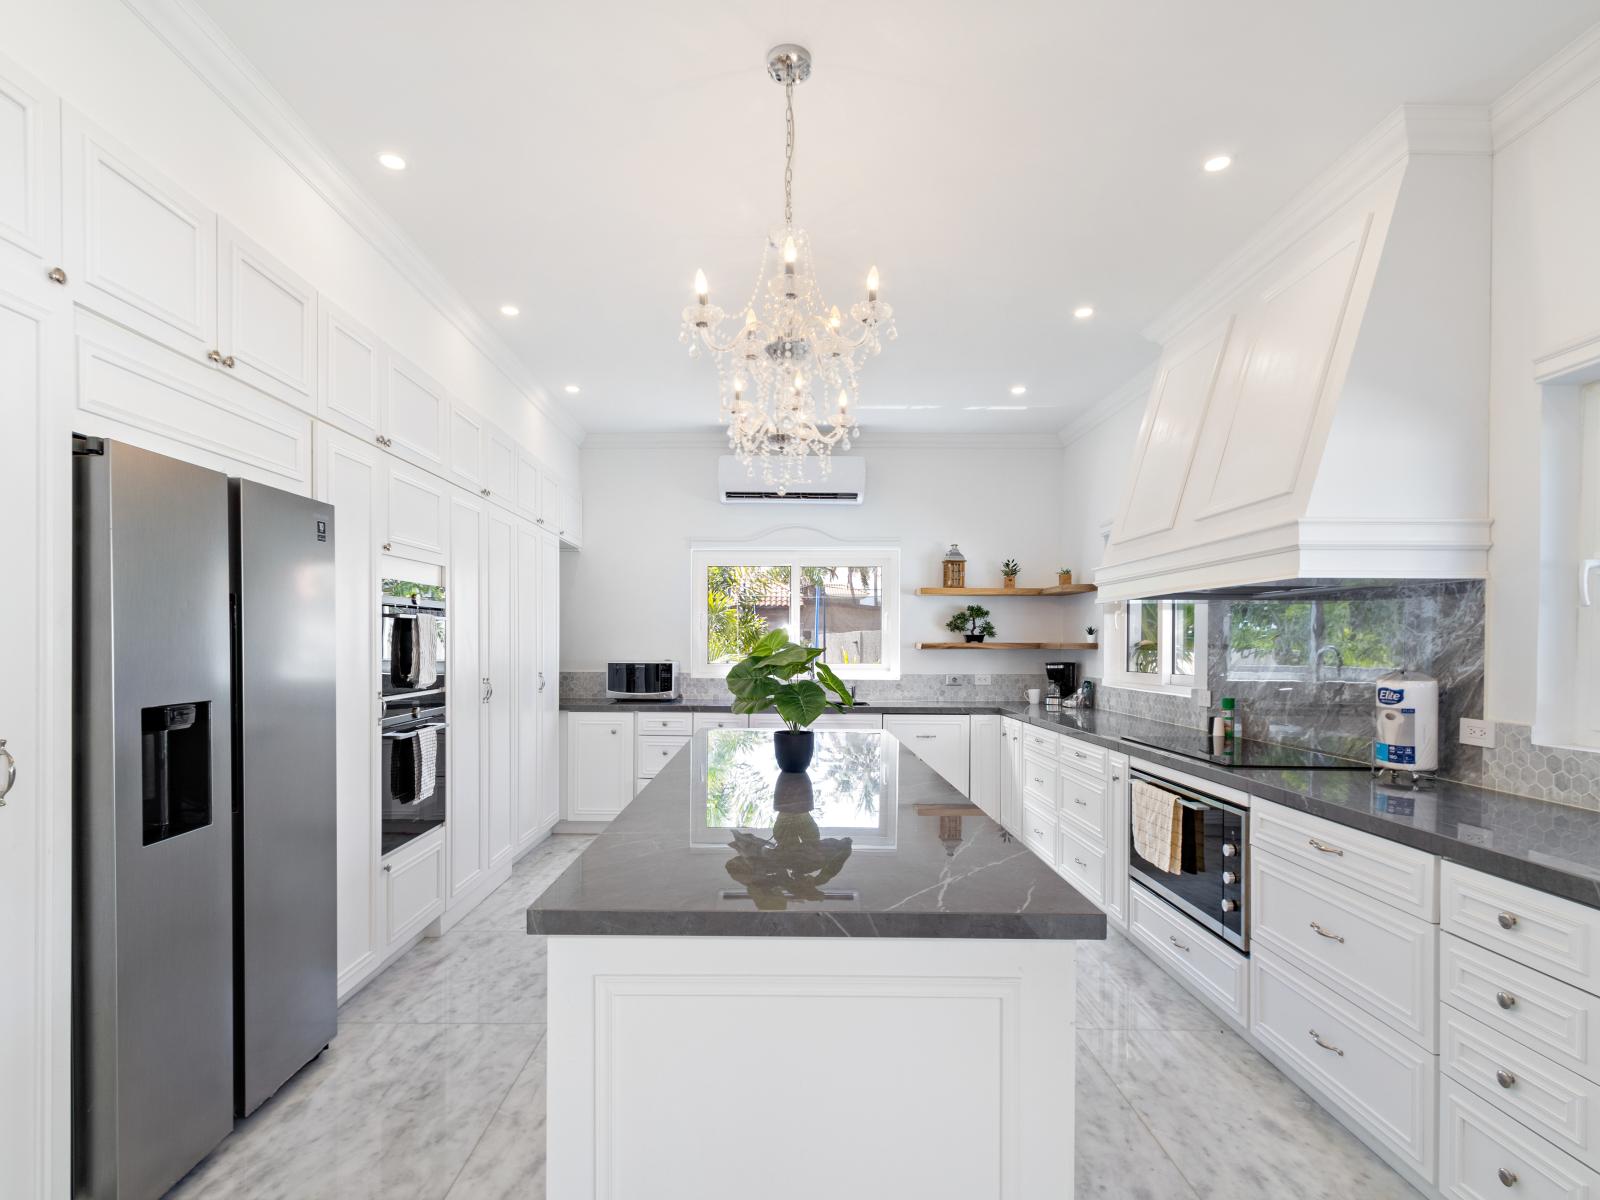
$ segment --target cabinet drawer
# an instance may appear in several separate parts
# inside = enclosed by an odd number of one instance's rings
[[[883,717],[883,729],[894,736],[963,795],[969,794],[970,752],[970,718],[966,716],[941,715],[915,716],[890,714]]]
[[[1136,884],[1129,887],[1129,931],[1161,961],[1169,965],[1198,992],[1243,1026],[1249,1019],[1247,980],[1248,960]]]
[[[742,729],[748,727],[748,716],[728,713],[698,713],[693,715],[693,730],[698,731],[708,729]]]
[[[639,779],[652,779],[679,751],[690,740],[685,736],[640,736],[637,741],[636,755],[637,761],[636,768]]]
[[[653,734],[673,734],[686,735],[692,732],[694,725],[694,714],[686,712],[674,712],[670,713],[638,713],[635,718],[637,731],[640,735]]]
[[[1060,852],[1059,872],[1095,904],[1102,904],[1104,900],[1105,878],[1104,853],[1064,826],[1059,834]]]
[[[1058,739],[1058,759],[1062,764],[1071,766],[1093,777],[1104,778],[1107,753],[1103,748],[1062,735]]]
[[[1274,854],[1259,852],[1251,857],[1252,937],[1294,966],[1433,1052],[1435,1045],[1437,1001],[1436,946],[1437,926],[1402,913],[1339,884],[1309,873]]]
[[[1103,847],[1105,843],[1106,821],[1106,798],[1104,782],[1090,784],[1072,770],[1062,769],[1059,774],[1060,813],[1064,822],[1094,846]]]
[[[1055,862],[1056,819],[1052,813],[1044,811],[1032,803],[1025,803],[1022,812],[1022,836],[1024,843],[1045,861],[1053,866]]]
[[[1540,1053],[1593,1082],[1600,1082],[1600,1054],[1595,1043],[1600,1032],[1600,999],[1589,994],[1445,932],[1440,939],[1440,995],[1443,1002],[1478,1019],[1509,1038]]]
[[[1444,1006],[1440,1019],[1441,1067],[1462,1085],[1592,1167],[1600,1166],[1600,1099],[1593,1084],[1473,1018]]]
[[[1443,868],[1441,883],[1442,925],[1452,933],[1590,992],[1600,993],[1600,911],[1448,862]]]
[[[408,847],[392,856],[383,865],[383,872],[388,941],[392,945],[416,932],[423,925],[443,912],[445,893],[445,865],[442,834],[426,839],[426,845]]]
[[[1346,885],[1370,897],[1430,922],[1438,921],[1438,859],[1423,852],[1258,799],[1252,806],[1251,844],[1254,849],[1270,851],[1313,872]]]
[[[1057,804],[1058,774],[1054,764],[1037,758],[1031,752],[1024,755],[1022,762],[1021,788],[1027,801],[1055,813]]]
[[[883,718],[879,715],[828,712],[818,718],[810,727],[814,730],[868,730],[881,728]],[[775,713],[759,713],[748,717],[748,727],[754,729],[780,729],[785,727],[784,721]]]
[[[1022,730],[1024,752],[1031,753],[1053,763],[1057,758],[1060,739],[1057,735],[1030,725],[1023,725]]]
[[[1257,1038],[1329,1095],[1352,1119],[1387,1146],[1410,1167],[1429,1181],[1435,1179],[1434,1136],[1438,1063],[1435,1056],[1259,946],[1252,955],[1251,978],[1254,1008],[1252,1031]]]
[[[1597,1200],[1600,1196],[1600,1175],[1534,1135],[1448,1077],[1441,1082],[1440,1127],[1440,1191],[1452,1200],[1485,1200],[1508,1195],[1530,1200]]]

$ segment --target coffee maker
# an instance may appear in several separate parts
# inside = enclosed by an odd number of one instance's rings
[[[1045,703],[1046,709],[1059,709],[1064,699],[1073,695],[1078,689],[1078,664],[1074,662],[1047,662],[1044,668],[1047,680]]]

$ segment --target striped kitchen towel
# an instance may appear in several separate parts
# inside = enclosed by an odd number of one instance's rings
[[[1131,787],[1132,829],[1134,846],[1140,856],[1153,865],[1169,873],[1180,874],[1182,857],[1182,824],[1178,797],[1143,780],[1134,779]]]

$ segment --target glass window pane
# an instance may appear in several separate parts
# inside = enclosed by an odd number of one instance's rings
[[[831,665],[880,665],[883,661],[883,588],[881,566],[849,566],[831,567],[801,566],[799,641],[808,646],[824,648],[823,661]]]
[[[1399,600],[1370,599],[1361,601],[1333,600],[1319,602],[1316,662],[1318,678],[1334,680],[1367,680],[1399,666],[1405,642],[1404,604]]]
[[[712,565],[706,569],[707,637],[708,661],[712,663],[734,662],[744,657],[770,629],[788,627],[790,616],[791,568],[787,566],[756,566]]]
[[[1227,673],[1230,678],[1302,678],[1308,675],[1312,660],[1313,634],[1313,604],[1308,601],[1250,601],[1233,603],[1229,606],[1226,633],[1227,649],[1226,653]]]
[[[1170,606],[1169,657],[1169,673],[1174,676],[1191,676],[1195,675],[1196,607],[1194,602],[1173,601]]]
[[[1126,617],[1127,640],[1126,647],[1126,671],[1136,674],[1158,675],[1159,661],[1159,632],[1160,604],[1155,601],[1134,601],[1128,603]]]

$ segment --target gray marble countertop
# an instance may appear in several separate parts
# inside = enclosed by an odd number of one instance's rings
[[[1103,940],[1105,915],[1027,847],[992,821],[890,734],[874,731],[817,731],[815,758],[807,775],[780,775],[773,757],[771,730],[716,730],[697,733],[527,912],[528,932],[559,935],[754,936]]]
[[[1594,907],[1600,907],[1600,813],[1445,780],[1417,789],[1380,782],[1366,770],[1317,771],[1227,767],[1129,744],[1127,740],[1158,740],[1173,733],[1173,725],[1101,709],[1050,711],[1039,706],[983,702],[875,703],[861,709],[867,713],[938,713],[1001,714],[1244,791],[1248,794],[1431,853],[1471,868]],[[572,711],[635,710],[674,707],[695,711],[729,711],[728,703],[619,703],[601,701],[561,703]]]

